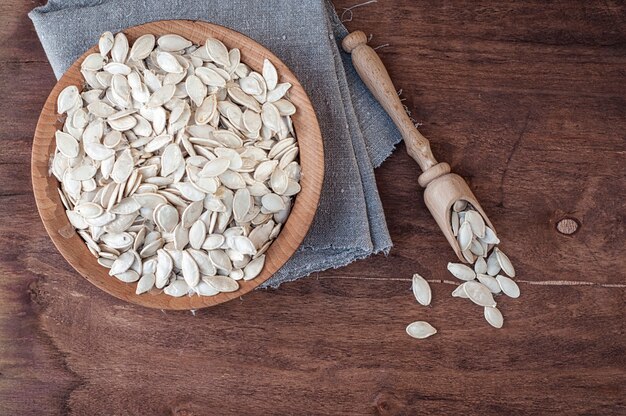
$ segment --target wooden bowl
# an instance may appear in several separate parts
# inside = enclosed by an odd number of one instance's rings
[[[324,163],[322,139],[315,113],[305,91],[292,72],[270,51],[256,42],[240,33],[218,25],[194,21],[173,20],[153,22],[130,28],[124,31],[131,42],[143,34],[161,35],[171,33],[179,34],[197,44],[203,44],[209,36],[219,39],[229,48],[240,48],[242,61],[258,73],[262,71],[263,61],[266,57],[276,66],[281,82],[291,82],[290,98],[298,110],[292,118],[300,151],[300,162],[302,171],[301,192],[296,196],[292,211],[280,234],[266,253],[266,260],[264,268],[258,277],[250,281],[239,281],[240,287],[236,292],[219,294],[211,297],[189,296],[174,298],[155,290],[141,295],[135,295],[135,284],[124,283],[108,275],[108,271],[98,263],[69,222],[57,191],[59,185],[55,177],[49,174],[49,161],[55,145],[55,131],[62,126],[56,111],[57,96],[67,85],[83,86],[83,80],[80,70],[81,61],[89,54],[97,51],[97,45],[84,53],[67,71],[52,90],[43,108],[35,131],[32,153],[32,176],[33,188],[38,210],[47,231],[56,247],[67,261],[86,279],[104,291],[118,298],[137,304],[153,308],[180,310],[196,309],[219,304],[247,293],[269,279],[291,257],[302,242],[312,222],[318,205],[324,174]]]

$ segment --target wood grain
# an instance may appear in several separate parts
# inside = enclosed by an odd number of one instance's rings
[[[179,20],[153,22],[130,28],[124,31],[131,43],[144,34],[161,35],[175,33],[197,44],[203,44],[209,36],[223,42],[229,49],[236,48],[240,50],[242,62],[261,74],[265,58],[269,59],[276,67],[282,82],[290,82],[290,99],[298,111],[292,117],[299,147],[299,161],[302,171],[301,190],[295,199],[290,215],[279,235],[267,251],[263,269],[256,279],[248,281],[240,281],[238,290],[209,297],[185,296],[177,298],[169,296],[160,291],[154,291],[141,295],[135,294],[135,286],[124,283],[108,275],[108,270],[99,265],[65,215],[65,209],[58,194],[58,181],[49,174],[50,155],[54,153],[54,132],[62,127],[56,109],[58,95],[66,87],[72,85],[81,86],[84,82],[80,70],[82,61],[90,54],[97,52],[97,44],[88,50],[72,65],[55,85],[41,112],[34,135],[31,168],[34,195],[41,218],[52,240],[63,256],[82,276],[104,291],[121,299],[144,306],[159,309],[189,310],[212,306],[237,298],[253,290],[271,277],[295,252],[303,240],[313,220],[318,205],[324,174],[324,158],[321,134],[315,113],[306,93],[293,73],[271,52],[253,40],[237,32],[224,27],[203,22]]]
[[[626,267],[623,252],[626,241],[624,198],[626,191],[626,85],[623,81],[626,64],[625,6],[621,2],[553,1],[383,1],[354,9],[349,28],[374,35],[370,42],[377,50],[434,152],[467,180],[503,239],[503,248],[516,264],[523,296],[501,301],[506,324],[501,331],[487,327],[478,308],[448,295],[454,288],[444,265],[455,256],[423,204],[416,165],[402,146],[375,172],[394,246],[389,256],[377,256],[269,290],[255,291],[226,304],[196,312],[162,312],[132,305],[107,295],[78,275],[56,250],[38,217],[29,178],[30,149],[38,114],[55,80],[25,12],[36,4],[12,0],[0,3],[0,40],[0,66],[0,141],[0,352],[0,415],[244,415],[248,414],[349,415],[625,415],[626,355]],[[433,307],[419,307],[410,296],[410,275],[417,271],[433,282]],[[427,320],[439,329],[438,335],[420,343],[405,336],[403,326],[415,320]],[[577,221],[577,231],[569,236],[558,232],[557,225],[564,217]],[[337,0],[338,13],[357,2]]]

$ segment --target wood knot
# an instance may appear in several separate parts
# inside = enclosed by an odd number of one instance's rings
[[[573,218],[564,218],[557,222],[556,227],[557,231],[565,235],[571,235],[577,232],[580,226],[580,222]]]
[[[385,416],[399,414],[401,410],[404,406],[402,406],[397,398],[393,393],[387,392],[380,392],[375,398],[373,402],[373,409],[378,416]]]
[[[191,411],[187,409],[178,409],[173,412],[173,415],[176,416],[194,416],[194,413]]]
[[[193,416],[197,414],[190,408],[189,404],[182,404],[184,405],[179,405],[175,406],[172,410],[172,416]]]

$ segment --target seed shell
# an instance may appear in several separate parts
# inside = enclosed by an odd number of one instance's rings
[[[447,269],[456,277],[461,280],[469,281],[476,278],[476,273],[469,267],[463,264],[457,263],[448,263]]]
[[[496,303],[491,293],[487,287],[480,283],[475,281],[468,281],[463,286],[464,290],[470,300],[475,303],[481,306],[488,306],[495,307]]]
[[[518,298],[520,295],[520,291],[519,287],[513,280],[506,276],[499,275],[495,278],[503,293],[512,298]]]
[[[484,316],[487,322],[492,326],[496,328],[502,328],[503,324],[503,316],[501,312],[495,307],[484,307]]]
[[[424,339],[429,337],[437,333],[437,331],[432,325],[427,322],[423,321],[417,321],[410,324],[406,327],[406,331],[408,335],[414,338],[419,339]]]
[[[494,250],[496,257],[498,263],[503,271],[510,277],[515,277],[515,270],[510,260],[506,254],[496,247]]]
[[[418,274],[414,274],[412,278],[412,287],[413,293],[417,301],[422,305],[427,306],[430,304],[432,296],[431,288],[426,280]]]

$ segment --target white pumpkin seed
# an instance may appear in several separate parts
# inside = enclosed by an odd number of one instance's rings
[[[222,42],[214,38],[208,38],[205,45],[206,51],[209,57],[215,62],[220,65],[224,67],[228,67],[230,65],[230,61],[227,49]]]
[[[65,156],[69,158],[77,158],[79,151],[79,145],[77,140],[69,134],[60,131],[56,131],[55,136],[57,149]]]
[[[414,338],[419,339],[424,339],[429,337],[437,333],[437,331],[432,325],[427,322],[423,321],[417,321],[410,324],[406,327],[406,331],[408,335]]]
[[[266,98],[268,102],[275,102],[283,98],[292,85],[289,83],[282,83],[277,85],[275,89],[270,90],[267,94],[267,98]]]
[[[488,306],[484,308],[484,316],[487,322],[492,326],[496,328],[502,328],[503,324],[503,316],[501,312],[495,307],[488,307]]]
[[[127,271],[115,275],[116,278],[123,282],[128,283],[132,283],[138,281],[140,278],[140,276],[136,271],[132,270],[127,270]]]
[[[453,297],[464,298],[468,298],[467,294],[464,289],[464,284],[459,285],[461,286],[456,287],[452,294]]]
[[[103,68],[104,64],[104,57],[99,53],[94,53],[89,55],[85,58],[81,64],[81,68],[84,70],[93,71],[97,71]]]
[[[114,42],[114,37],[112,33],[107,31],[102,34],[99,39],[98,45],[100,54],[104,57],[106,57],[111,50],[113,46]]]
[[[146,34],[139,37],[134,43],[130,51],[129,58],[134,61],[142,60],[148,57],[152,51],[154,47],[155,43],[155,39],[154,35],[150,34]]]
[[[111,50],[111,56],[114,62],[124,63],[128,54],[129,50],[129,46],[127,37],[121,32],[115,35],[114,39],[114,43]]]
[[[417,301],[422,305],[427,306],[430,304],[432,296],[431,288],[426,280],[418,274],[414,274],[412,278],[412,287],[413,293]]]
[[[184,160],[180,148],[177,144],[171,143],[173,144],[168,145],[163,152],[161,159],[161,176],[167,176],[174,172],[179,167],[184,164]]]
[[[145,293],[149,291],[154,287],[156,279],[154,273],[146,273],[148,274],[143,274],[137,283],[136,290],[135,294],[139,295]]]
[[[501,268],[499,263],[497,259],[497,256],[495,251],[493,251],[487,260],[487,274],[491,276],[495,276],[500,272]]]
[[[278,212],[285,209],[285,204],[282,198],[278,195],[271,193],[263,196],[261,200],[263,208],[272,213]]]
[[[129,197],[122,200],[116,205],[112,207],[109,211],[115,214],[131,214],[141,209],[141,205],[133,197]]]
[[[170,101],[174,95],[176,90],[176,86],[169,84],[164,86],[160,88],[151,95],[146,105],[151,108],[159,107]]]
[[[520,291],[519,287],[513,280],[506,276],[499,275],[495,278],[497,282],[503,293],[512,298],[518,298],[520,295]]]
[[[507,275],[511,277],[515,277],[515,270],[509,258],[497,247],[493,249],[496,256],[497,261],[501,268]]]
[[[181,297],[189,293],[189,287],[187,283],[183,280],[175,280],[170,284],[164,288],[164,293],[170,296],[175,297]]]
[[[162,205],[158,211],[155,210],[155,221],[161,228],[167,232],[172,232],[178,223],[179,217],[178,211],[174,207],[170,205]]]
[[[483,256],[479,257],[478,258],[474,264],[474,270],[476,274],[486,274],[487,272],[487,264]]]
[[[58,114],[62,114],[67,112],[71,109],[75,107],[80,102],[81,98],[78,88],[75,85],[71,85],[64,88],[59,94],[57,98],[57,110]]]
[[[254,259],[247,264],[244,269],[244,273],[243,280],[251,280],[257,277],[263,269],[265,261],[265,255],[261,255]]]
[[[229,273],[232,269],[232,264],[229,258],[224,251],[220,250],[212,250],[208,252],[211,261],[215,266],[215,267],[224,272]]]
[[[232,236],[232,244],[231,248],[236,251],[243,255],[252,255],[256,254],[256,249],[254,245],[251,240],[247,237],[243,236]]]
[[[190,75],[185,82],[186,91],[188,95],[196,106],[200,106],[203,102],[207,94],[207,87],[203,83],[200,78],[195,75]]]
[[[189,231],[189,243],[193,249],[200,249],[204,243],[206,237],[207,231],[205,223],[201,220],[197,220],[192,226]]]
[[[458,212],[464,211],[466,208],[468,204],[467,201],[463,200],[457,200],[453,205],[453,211]]]
[[[239,289],[239,285],[237,281],[227,276],[217,275],[213,276],[206,276],[202,279],[211,286],[220,292],[233,292]]]
[[[196,287],[195,286],[194,290],[198,295],[205,296],[213,296],[219,293],[221,293],[216,288],[203,281],[200,281]]]
[[[200,67],[195,69],[195,75],[199,77],[203,83],[210,87],[221,88],[225,87],[226,83],[225,79],[217,73],[217,72],[210,68],[204,67]]]
[[[469,299],[473,302],[481,306],[488,306],[495,307],[496,303],[491,293],[487,287],[480,283],[475,281],[468,281],[462,286]]]
[[[249,190],[247,188],[243,188],[237,190],[234,196],[233,203],[233,213],[235,221],[239,222],[241,223],[251,208],[253,203]]]
[[[478,274],[477,277],[478,281],[487,287],[492,293],[497,294],[501,292],[501,290],[500,286],[498,282],[494,277],[488,275],[482,274]]]
[[[461,280],[470,281],[476,279],[476,273],[469,267],[463,264],[457,263],[448,263],[447,268],[454,276]]]
[[[134,252],[128,251],[121,254],[113,263],[109,271],[109,275],[113,276],[127,271],[131,266],[135,260]]]
[[[200,280],[200,272],[197,264],[189,252],[183,250],[182,255],[182,271],[185,281],[189,287],[195,287]]]
[[[263,77],[267,85],[267,90],[273,90],[276,88],[278,80],[278,75],[276,69],[272,63],[267,59],[264,60],[263,68],[262,73],[263,71]]]
[[[104,65],[103,70],[107,72],[98,73],[98,75],[113,74],[129,75],[131,72],[131,68],[123,63],[112,62]],[[110,85],[110,83],[106,83],[100,82],[103,84]]]
[[[459,246],[462,252],[470,248],[473,236],[473,234],[470,223],[468,221],[464,221],[459,228],[458,237]]]
[[[130,150],[126,148],[116,160],[111,173],[111,178],[117,183],[123,183],[127,181],[133,171],[134,163]]]
[[[161,50],[172,52],[180,51],[189,47],[193,44],[193,43],[186,39],[181,36],[174,34],[167,34],[159,37],[157,43]]]
[[[170,73],[174,73],[178,74],[183,72],[183,68],[175,56],[168,52],[161,51],[157,51],[156,56],[156,62],[159,67],[164,71]]]
[[[160,249],[156,251],[158,261],[155,274],[155,283],[157,288],[161,289],[166,285],[173,268],[173,261],[169,254],[163,249]]]
[[[482,239],[485,235],[485,223],[481,215],[477,211],[471,210],[466,212],[465,219],[470,225],[473,234]]]
[[[499,244],[500,242],[499,238],[497,237],[495,233],[490,227],[486,226],[485,229],[485,233],[484,237],[480,238],[481,241],[488,244]]]
[[[86,202],[77,205],[74,210],[85,219],[90,219],[98,217],[104,212],[104,209],[99,205],[95,203]]]

